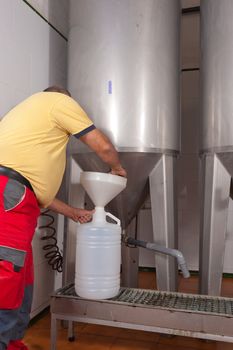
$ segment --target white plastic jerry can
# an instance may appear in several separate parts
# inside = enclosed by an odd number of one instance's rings
[[[77,232],[76,253],[75,286],[76,293],[81,297],[89,299],[105,299],[114,297],[118,294],[120,287],[120,275],[121,253],[121,231],[120,220],[110,213],[104,211],[104,209],[96,207],[96,210],[92,222],[84,224],[78,226]],[[117,223],[110,223],[105,220],[107,216],[113,219]]]

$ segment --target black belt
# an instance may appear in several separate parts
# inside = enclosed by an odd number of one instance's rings
[[[27,187],[32,191],[33,191],[33,189],[29,181],[23,176],[18,172],[8,167],[7,167],[0,165],[0,175],[3,175],[15,180],[19,182]]]

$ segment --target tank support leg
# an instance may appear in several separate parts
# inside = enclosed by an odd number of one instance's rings
[[[216,295],[221,295],[221,288],[223,268],[225,244],[225,239],[227,224],[227,218],[229,201],[230,185],[231,177],[221,162],[216,154],[212,155],[204,155],[202,158],[202,185],[201,194],[202,198],[201,209],[200,245],[200,260],[199,264],[200,276],[200,281],[199,288],[201,294]]]
[[[150,175],[150,190],[152,214],[153,232],[154,242],[169,248],[177,248],[177,201],[175,193],[176,188],[175,179],[175,173],[176,157],[171,155],[167,155],[163,154]],[[157,286],[158,290],[176,291],[178,283],[178,273],[177,264],[174,258],[162,254],[156,253],[155,257]]]
[[[138,286],[138,273],[139,251],[139,247],[131,248],[128,247],[123,244],[122,247],[122,279],[121,283],[123,287],[137,288]],[[126,234],[127,232],[132,237],[134,232],[136,236],[136,232],[137,227],[136,222],[136,218],[134,218],[129,225],[126,230]]]

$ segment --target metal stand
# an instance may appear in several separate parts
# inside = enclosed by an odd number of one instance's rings
[[[177,210],[175,190],[176,186],[175,181],[175,170],[176,158],[175,156],[163,154],[150,175],[150,189],[152,213],[153,231],[154,242],[169,248],[177,248]],[[177,265],[174,258],[160,254],[156,254],[156,268],[157,288],[160,290],[173,291],[177,291],[178,281]]]
[[[199,265],[200,275],[200,294],[217,295],[221,295],[221,288],[223,268],[225,244],[225,238],[227,223],[227,218],[229,201],[230,185],[231,177],[221,162],[216,154],[202,155],[202,194],[201,217],[200,242],[200,261]]]
[[[62,320],[90,323],[132,329],[162,333],[229,342],[233,342],[232,327],[233,329],[233,299],[217,297],[208,297],[204,296],[180,293],[161,292],[150,290],[122,288],[117,296],[109,300],[88,300],[80,298],[75,294],[73,284],[56,292],[51,299],[51,350],[56,350],[57,328],[57,320],[64,319]]]

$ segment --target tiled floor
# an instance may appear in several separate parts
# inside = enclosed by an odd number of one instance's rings
[[[75,342],[69,342],[67,339],[67,330],[59,326],[57,348],[57,350],[111,350],[199,350],[233,350],[233,344],[229,343],[210,341],[206,341],[192,338],[176,336],[167,336],[156,333],[123,329],[97,325],[90,325],[82,323],[78,323],[75,328],[76,338]],[[49,350],[50,344],[50,315],[47,314],[29,328],[25,337],[25,342],[28,346],[30,350]],[[179,283],[179,291],[193,293],[197,293],[197,277],[193,277],[187,280],[180,278]],[[139,287],[151,289],[155,289],[155,283],[154,274],[150,272],[140,272]],[[233,297],[233,279],[228,278],[223,280],[222,296]]]

